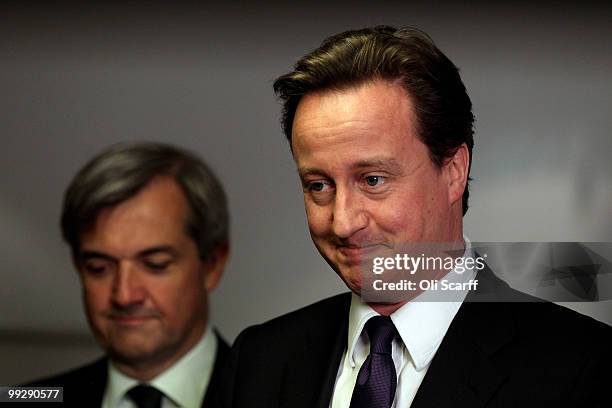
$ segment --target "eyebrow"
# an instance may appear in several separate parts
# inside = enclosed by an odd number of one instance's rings
[[[166,245],[160,245],[162,246],[151,247],[153,248],[148,248],[139,252],[138,252],[137,256],[139,257],[143,257],[148,256],[159,253],[166,253],[172,256],[176,256],[178,255],[178,251],[174,248],[172,246]]]
[[[303,178],[310,175],[321,175],[327,178],[329,178],[328,174],[324,170],[314,167],[305,167],[297,169],[300,178]]]
[[[381,168],[392,173],[401,173],[401,167],[398,161],[394,158],[373,158],[371,159],[362,160],[354,164],[352,167],[359,169],[363,168],[376,167]]]
[[[80,251],[78,258],[81,261],[93,258],[100,258],[111,261],[116,261],[116,258],[113,257],[107,254],[97,251],[89,250],[85,250],[87,251]]]
[[[137,253],[135,257],[144,257],[149,256],[160,253],[166,253],[174,257],[178,256],[178,251],[170,245],[161,245],[142,250]],[[99,258],[115,262],[117,261],[117,258],[105,253],[99,251],[91,250],[85,250],[80,253],[79,258],[81,260],[85,260],[93,258]]]
[[[361,160],[351,165],[351,168],[356,169],[370,168],[373,167],[380,168],[393,174],[402,174],[402,169],[398,161],[394,158],[372,158]],[[301,179],[309,175],[320,175],[329,178],[327,172],[321,169],[314,167],[303,167],[298,169],[298,173]]]

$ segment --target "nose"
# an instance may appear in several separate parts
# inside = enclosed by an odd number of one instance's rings
[[[115,305],[122,307],[127,307],[137,305],[143,303],[145,299],[145,293],[139,273],[136,267],[126,262],[122,262],[117,269],[113,284],[112,299]]]
[[[336,192],[332,216],[332,226],[333,232],[339,239],[347,239],[366,227],[368,222],[368,218],[361,198],[357,192],[353,192],[350,188],[344,187],[337,187]]]

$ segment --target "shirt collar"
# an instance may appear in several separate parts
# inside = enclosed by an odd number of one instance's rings
[[[451,297],[445,297],[453,301],[439,301],[445,298],[443,294],[426,291],[401,307],[390,315],[393,322],[418,371],[427,367],[431,361],[468,291],[464,290],[454,291]],[[359,296],[353,293],[349,313],[348,342],[348,354],[350,366],[355,367],[355,348],[361,345],[362,339],[361,334],[367,321],[372,317],[379,315],[370,306],[363,302]],[[452,271],[443,278],[450,282],[467,282],[475,276],[475,272],[471,269],[461,273],[456,273]],[[464,235],[465,249],[463,256],[465,258],[474,256],[471,243]]]
[[[200,406],[205,394],[212,372],[217,349],[217,338],[208,325],[203,336],[195,346],[172,366],[150,381],[148,383],[164,393],[164,395],[180,407],[191,407]],[[108,406],[117,406],[120,400],[126,398],[126,392],[140,382],[120,372],[109,360],[107,394]]]
[[[109,407],[115,407],[119,406],[120,402],[123,398],[127,398],[125,395],[128,390],[137,385],[140,381],[127,376],[114,367],[114,366],[109,359],[108,366],[108,381],[104,399],[106,403],[102,406]]]

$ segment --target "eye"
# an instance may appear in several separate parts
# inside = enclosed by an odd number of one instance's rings
[[[331,185],[327,182],[323,181],[315,181],[307,184],[307,189],[312,192],[319,193],[317,192],[322,192],[329,188],[330,186]]]
[[[143,262],[144,266],[150,270],[156,272],[162,272],[166,270],[170,265],[172,261],[167,259],[161,260],[144,259]]]
[[[104,274],[111,269],[110,268],[109,262],[100,260],[88,260],[84,262],[83,269],[84,272],[90,275],[99,276]]]
[[[323,190],[325,186],[323,183],[319,182],[311,183],[309,187],[311,191],[315,191],[318,192]]]
[[[373,175],[374,176],[367,176],[365,180],[368,186],[373,187],[379,186],[385,182],[385,178],[386,177]]]

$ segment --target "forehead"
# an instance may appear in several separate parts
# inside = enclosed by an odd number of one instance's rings
[[[82,246],[100,246],[115,250],[138,250],[144,247],[163,244],[170,244],[185,235],[185,223],[189,209],[187,200],[181,188],[170,176],[160,176],[154,178],[134,196],[114,206],[101,210],[97,216],[93,228],[88,232],[84,233],[81,240]]]
[[[295,116],[302,121],[318,120],[323,124],[335,121],[338,111],[347,114],[355,114],[354,120],[368,120],[379,119],[394,120],[394,110],[403,110],[412,111],[412,104],[411,99],[399,82],[380,79],[375,79],[344,88],[316,91],[305,94],[301,99],[298,105]],[[300,130],[295,128],[296,124],[294,120],[294,130]],[[310,115],[316,110],[315,116]]]
[[[298,166],[304,160],[320,158],[327,153],[336,159],[348,156],[357,160],[362,160],[355,156],[373,157],[383,157],[387,155],[401,155],[405,149],[414,150],[414,144],[418,142],[415,131],[416,127],[415,115],[412,101],[399,83],[382,80],[376,80],[342,90],[332,90],[309,93],[303,97],[297,108],[292,131],[292,146]]]

